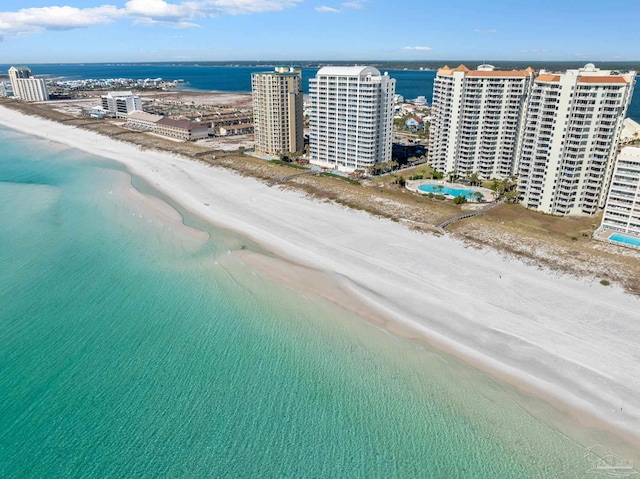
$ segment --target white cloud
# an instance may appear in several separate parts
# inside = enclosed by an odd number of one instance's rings
[[[130,15],[137,15],[152,19],[178,19],[187,17],[191,17],[193,13],[188,11],[192,9],[189,5],[184,3],[178,4],[170,4],[163,0],[130,0],[125,5],[125,11]]]
[[[541,49],[533,49],[529,50],[523,49],[525,50],[519,50],[520,53],[547,53],[548,51],[549,50]]]
[[[364,6],[365,1],[363,0],[357,0],[353,1],[349,1],[342,3],[342,7],[344,8],[355,9],[362,9]]]
[[[52,30],[64,30],[87,27],[92,25],[108,23],[123,15],[121,10],[114,6],[107,5],[98,7],[81,9],[68,6],[58,6],[22,9],[16,12],[0,12],[0,34],[4,35],[32,33],[45,29]]]
[[[195,23],[184,21],[169,21],[157,20],[150,18],[146,17],[142,17],[133,20],[135,24],[152,26],[157,25],[164,25],[169,27],[178,29],[193,28],[198,28],[201,26]]]
[[[497,33],[497,30],[495,29],[474,29],[473,32],[476,33]]]
[[[407,51],[428,51],[432,50],[432,48],[427,46],[406,46],[402,48],[402,50]]]
[[[135,23],[151,25],[156,24],[170,25],[180,28],[194,27],[198,25],[190,21],[198,18],[211,17],[222,15],[237,15],[277,11],[297,5],[304,0],[195,0],[172,3],[165,0],[129,0],[121,7],[110,5],[88,8],[79,8],[68,6],[54,6],[27,8],[8,12],[0,12],[0,37],[29,34],[45,30],[65,30],[88,27],[94,25],[110,23],[120,18],[128,17],[133,19]]]
[[[340,13],[341,10],[324,5],[323,6],[317,7],[316,6],[315,10],[322,13]]]

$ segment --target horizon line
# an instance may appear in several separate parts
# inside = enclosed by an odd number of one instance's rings
[[[356,64],[363,63],[405,63],[409,64],[416,63],[452,63],[456,62],[477,63],[479,62],[483,64],[493,62],[528,63],[574,63],[578,64],[587,63],[640,63],[640,59],[634,60],[593,60],[583,59],[577,60],[573,59],[561,60],[520,60],[514,59],[506,60],[488,59],[484,60],[470,59],[414,60],[399,59],[397,60],[368,60],[360,59],[338,60],[300,60],[241,60],[233,59],[229,60],[153,60],[119,61],[115,60],[109,61],[75,61],[21,62],[20,64],[27,63],[35,65],[49,65],[53,64],[84,65],[125,64],[161,64],[165,63],[178,64],[219,63],[269,64],[296,63],[352,63]],[[6,65],[19,64],[14,62],[10,62],[1,64]]]

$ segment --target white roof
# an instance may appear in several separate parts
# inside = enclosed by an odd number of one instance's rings
[[[380,71],[374,67],[366,66],[327,66],[322,68],[318,71],[317,75],[335,76],[361,76],[365,75],[370,74],[374,76],[380,76]]]
[[[623,121],[623,128],[620,137],[621,141],[628,141],[633,140],[640,137],[640,124],[629,118],[625,118]]]
[[[108,93],[108,95],[112,97],[123,97],[134,96],[132,92],[130,91],[113,91]]]
[[[152,122],[156,122],[163,118],[163,116],[139,111],[132,111],[128,116],[133,119]]]

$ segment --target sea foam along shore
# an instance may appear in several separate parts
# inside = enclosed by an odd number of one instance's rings
[[[564,277],[511,260],[493,251],[467,248],[457,240],[414,232],[401,225],[329,203],[311,200],[295,192],[274,188],[226,170],[161,152],[149,151],[90,132],[0,107],[0,124],[119,162],[191,211],[217,225],[242,233],[286,258],[329,274],[341,287],[376,308],[390,331],[429,342],[504,380],[557,405],[588,424],[610,429],[637,445],[640,426],[640,300],[617,289],[592,282]]]

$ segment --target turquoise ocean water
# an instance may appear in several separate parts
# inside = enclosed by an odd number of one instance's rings
[[[176,215],[147,184],[126,174],[117,164],[5,129],[0,129],[0,478],[218,477],[379,478],[583,478],[590,466],[583,457],[584,449],[548,424],[553,412],[542,404],[418,344],[398,339],[330,304],[278,284],[245,267],[235,253],[242,249],[261,251],[248,240],[208,225],[182,211],[187,228],[172,219]]]

